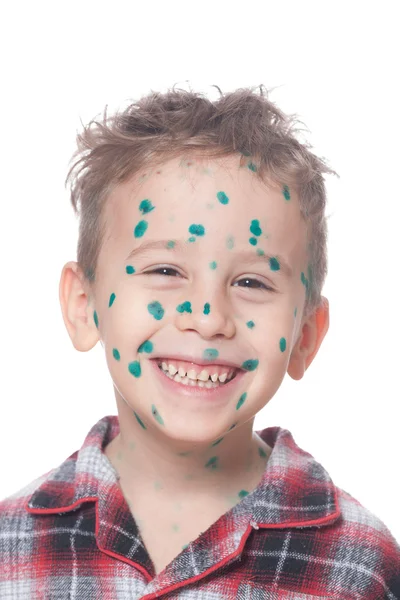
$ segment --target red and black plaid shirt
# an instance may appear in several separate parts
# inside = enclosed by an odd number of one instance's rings
[[[118,476],[102,449],[119,433],[118,416],[105,416],[90,430],[80,450],[72,454],[65,462],[0,503],[0,600],[98,600],[128,600],[157,598],[195,600],[239,599],[244,600],[314,599],[400,600],[400,547],[385,525],[349,494],[335,486],[326,470],[308,453],[298,447],[289,431],[279,427],[270,427],[256,433],[273,448],[261,483],[188,546],[157,576],[118,482]]]

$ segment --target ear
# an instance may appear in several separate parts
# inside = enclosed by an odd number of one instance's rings
[[[100,334],[94,320],[94,308],[92,304],[91,296],[85,289],[87,285],[84,281],[83,272],[76,262],[71,261],[65,264],[62,271],[59,287],[59,296],[64,323],[66,327],[74,347],[79,351],[85,352],[93,348],[100,339]]]
[[[300,380],[316,355],[325,336],[329,328],[329,302],[327,298],[322,297],[321,304],[303,324],[299,338],[292,351],[287,371],[290,376],[295,380]]]

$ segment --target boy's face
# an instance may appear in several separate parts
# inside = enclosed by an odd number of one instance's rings
[[[99,334],[105,349],[106,358],[117,394],[139,417],[147,429],[157,429],[175,440],[214,441],[234,426],[248,421],[272,398],[280,386],[288,367],[291,351],[298,337],[306,290],[301,274],[307,272],[306,231],[295,192],[276,185],[269,188],[258,180],[251,167],[239,167],[239,156],[216,160],[176,159],[142,173],[129,182],[117,187],[109,199],[105,213],[107,233],[99,258],[94,307],[97,313]],[[235,377],[228,383],[213,382],[212,388],[172,381],[158,366],[162,362],[191,372],[192,378],[205,370],[211,375],[228,373],[228,380],[234,367]]]

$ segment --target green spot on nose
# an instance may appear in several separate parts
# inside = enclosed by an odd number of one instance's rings
[[[205,233],[205,229],[203,225],[199,224],[191,224],[189,228],[189,233],[194,234],[192,235],[203,236]]]
[[[205,358],[207,360],[212,360],[218,357],[219,355],[219,354],[218,350],[211,348],[207,348],[209,349],[205,349],[203,353],[203,358]]]
[[[209,303],[205,303],[204,306],[203,312],[206,316],[207,315],[210,313],[210,305]]]
[[[154,302],[149,303],[147,307],[148,308],[148,312],[157,320],[161,320],[163,317],[165,312],[162,306],[158,301],[154,301]]]
[[[185,301],[177,306],[176,309],[179,313],[183,313],[185,312],[192,313],[191,303],[189,301]]]
[[[262,231],[260,227],[259,220],[257,219],[255,219],[251,221],[250,227],[250,231],[253,235],[258,236],[262,235]]]
[[[269,261],[271,270],[275,271],[280,270],[280,265],[278,260],[274,257],[271,257]]]
[[[149,199],[145,199],[143,200],[142,200],[139,206],[139,210],[144,214],[146,214],[150,212],[155,208],[152,204],[152,203]]]
[[[228,204],[229,203],[229,199],[227,195],[223,191],[219,191],[217,194],[217,197],[220,203],[224,205]]]
[[[128,368],[129,372],[135,377],[140,377],[141,373],[141,367],[139,362],[138,361],[134,361],[130,363],[129,362]]]
[[[135,273],[135,270],[133,266],[127,266],[126,268],[126,272],[127,274],[131,274]]]
[[[139,221],[134,230],[134,237],[137,238],[142,237],[146,231],[148,227],[148,225],[147,221],[143,220],[141,221]]]
[[[144,352],[149,353],[153,351],[153,344],[151,341],[147,340],[141,344],[138,349],[139,354],[140,353]]]
[[[280,340],[280,348],[281,352],[284,352],[286,349],[286,340],[283,336]]]
[[[111,307],[115,299],[116,296],[113,292],[110,296],[109,303],[109,307]]]
[[[247,397],[247,393],[246,392],[242,394],[236,406],[236,410],[238,410],[244,403]]]
[[[116,360],[120,360],[120,355],[119,351],[115,348],[113,350],[113,355]]]
[[[98,329],[98,322],[99,324],[98,317],[96,310],[93,313],[93,318],[96,326]]]
[[[256,369],[258,365],[259,361],[256,359],[250,359],[243,362],[242,367],[244,369],[248,371],[252,371]]]

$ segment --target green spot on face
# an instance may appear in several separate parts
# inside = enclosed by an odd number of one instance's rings
[[[126,266],[126,272],[127,274],[131,274],[135,273],[135,270],[133,266]]]
[[[143,429],[147,429],[145,425],[141,419],[140,418],[135,411],[133,411],[136,418],[138,422]]]
[[[236,406],[236,410],[238,410],[244,403],[247,397],[247,393],[246,392],[242,394]]]
[[[136,225],[136,226],[134,230],[134,237],[137,238],[142,237],[146,231],[148,227],[148,225],[147,221],[143,220]]]
[[[180,529],[178,524],[173,524],[172,526],[172,530],[176,532],[178,532]]]
[[[186,452],[181,452],[177,454],[180,456],[187,456],[191,454],[191,451],[184,451]]]
[[[264,250],[260,249],[262,248],[257,248],[257,255],[262,256],[266,255],[265,254]]]
[[[255,164],[254,163],[250,161],[247,166],[248,166],[248,167],[251,171],[256,172],[257,170],[257,168]]]
[[[256,369],[258,365],[259,361],[256,359],[249,359],[242,364],[242,368],[248,371],[252,371]]]
[[[88,280],[93,282],[95,279],[95,274],[93,268],[89,267],[86,271],[86,277]]]
[[[154,483],[154,487],[156,490],[163,489],[164,486],[163,486],[162,482],[159,481],[155,481]]]
[[[182,550],[185,550],[188,546],[190,544],[186,544],[182,546]]]
[[[134,361],[130,363],[129,362],[128,368],[129,372],[135,377],[140,377],[141,373],[141,367],[139,362],[138,361]]]
[[[203,353],[203,358],[205,358],[207,360],[212,360],[218,357],[219,353],[218,350],[211,348],[207,348],[209,349],[205,349]]]
[[[191,243],[196,241],[196,237],[194,236],[192,236],[188,238],[188,242],[189,242]]]
[[[115,295],[113,292],[110,296],[109,303],[109,307],[111,307],[114,301],[116,296]]]
[[[246,324],[250,329],[254,328],[255,324],[254,322],[250,320],[250,322],[249,320]]]
[[[294,316],[296,319],[297,311],[297,307],[295,307]]]
[[[271,257],[269,261],[271,270],[275,271],[280,270],[280,265],[278,260],[274,257]]]
[[[93,314],[93,318],[96,326],[98,329],[98,316],[96,310],[95,310]]]
[[[189,233],[194,234],[192,235],[203,236],[205,233],[205,229],[203,225],[199,224],[191,224],[189,228]]]
[[[258,236],[262,235],[262,231],[259,224],[259,220],[257,219],[255,219],[251,221],[250,227],[250,231],[253,235]]]
[[[149,353],[153,351],[153,344],[151,341],[147,340],[141,344],[138,349],[139,354],[140,353],[144,352]]]
[[[162,425],[164,425],[164,422],[162,418],[158,412],[154,404],[153,404],[151,408],[152,412],[153,415],[158,422]]]
[[[260,457],[264,458],[267,457],[267,454],[262,447],[258,447],[258,450]]]
[[[215,469],[219,466],[217,465],[218,461],[218,457],[216,456],[212,456],[205,465],[205,467],[213,469]]]
[[[281,352],[284,352],[286,348],[286,340],[283,336],[280,340],[280,348]]]
[[[249,493],[249,492],[245,490],[241,490],[238,494],[238,495],[241,499],[248,495]]]
[[[142,200],[139,206],[139,210],[143,213],[141,214],[146,214],[152,211],[155,207],[153,206],[151,201],[147,199],[143,199],[145,200]]]
[[[219,444],[224,438],[225,437],[222,437],[220,438],[215,442],[211,445],[214,446],[215,446]]]
[[[154,302],[149,303],[147,307],[148,308],[148,312],[157,320],[161,320],[163,317],[165,312],[161,304],[157,301],[152,301]]]
[[[189,301],[185,301],[177,306],[176,309],[179,313],[183,313],[185,312],[192,313],[191,303]]]
[[[217,268],[217,264],[216,261],[213,261],[209,263],[209,267],[213,270],[215,270]]]
[[[175,241],[171,240],[170,239],[167,243],[167,248],[169,249],[174,248],[175,244]]]
[[[228,204],[229,203],[229,199],[227,195],[223,191],[219,191],[217,194],[217,197],[220,203],[224,205]]]
[[[286,200],[290,200],[290,193],[289,189],[287,185],[284,185],[283,190],[283,194]]]
[[[119,351],[115,348],[113,350],[113,356],[116,360],[120,360],[120,355]]]
[[[204,306],[203,312],[206,316],[207,315],[210,313],[210,305],[209,303],[205,303]]]
[[[230,236],[227,237],[226,242],[226,247],[229,249],[233,249],[234,245],[234,237],[230,235]]]
[[[249,243],[254,246],[255,245],[257,245],[257,241],[258,242],[256,238],[255,237],[251,237],[250,239],[249,237]]]

